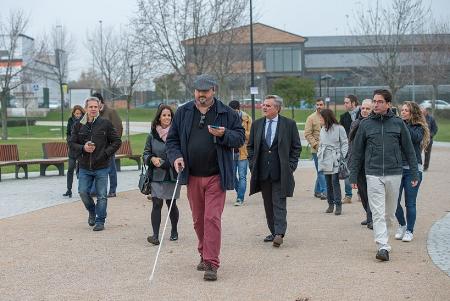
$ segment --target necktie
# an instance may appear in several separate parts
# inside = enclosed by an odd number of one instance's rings
[[[271,145],[271,137],[272,127],[271,127],[273,120],[269,120],[268,124],[267,125],[266,137],[265,137],[267,145],[270,147]]]

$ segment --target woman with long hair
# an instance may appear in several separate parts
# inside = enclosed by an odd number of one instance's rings
[[[342,212],[342,207],[341,192],[338,173],[340,160],[345,158],[348,150],[348,139],[344,127],[338,123],[332,110],[326,109],[320,110],[320,121],[322,125],[320,133],[318,156],[318,169],[324,173],[327,186],[327,195],[328,207],[325,213],[332,213],[336,206],[335,215],[340,215]]]
[[[172,108],[163,104],[159,106],[151,127],[151,133],[148,135],[143,155],[145,164],[149,167],[147,171],[151,173],[151,187],[152,205],[151,220],[153,231],[153,236],[148,236],[147,241],[155,245],[159,245],[159,232],[161,221],[161,212],[164,199],[169,209],[171,200],[175,187],[177,175],[174,169],[167,158],[166,151],[166,141],[169,130],[171,126],[174,114]],[[172,226],[170,240],[174,241],[178,239],[177,225],[179,217],[179,211],[176,202],[180,194],[180,186],[178,186],[173,203],[172,208],[169,214]]]
[[[396,213],[396,217],[399,223],[399,227],[395,235],[396,239],[406,242],[410,242],[413,238],[413,232],[416,219],[416,201],[419,189],[422,179],[423,168],[421,155],[422,151],[426,148],[430,140],[430,133],[424,116],[419,106],[414,102],[410,101],[406,101],[401,108],[401,117],[409,130],[417,159],[419,172],[419,181],[415,187],[412,186],[411,181],[413,180],[409,165],[405,158],[402,159],[403,163],[403,171]],[[401,200],[403,189],[405,193],[406,221],[405,218],[404,211],[401,205]]]
[[[77,155],[74,151],[69,148],[68,155],[68,160],[67,183],[67,191],[62,195],[65,196],[72,197],[72,192],[73,176],[77,165],[76,162]],[[80,120],[84,116],[85,112],[84,108],[79,105],[75,105],[72,109],[71,116],[68,120],[66,130],[66,137],[67,143],[70,139],[73,125]]]

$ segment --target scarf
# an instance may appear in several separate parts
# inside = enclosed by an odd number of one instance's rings
[[[157,125],[156,128],[156,130],[160,137],[165,143],[167,138],[167,137],[170,127],[169,125],[167,128],[163,129],[165,128],[163,128],[159,125]]]

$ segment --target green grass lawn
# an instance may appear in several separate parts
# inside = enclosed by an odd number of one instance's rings
[[[438,127],[438,132],[434,138],[434,141],[450,142],[450,120],[446,119],[438,119],[436,120]]]
[[[15,138],[44,138],[61,139],[61,126],[29,126],[29,130],[27,133],[27,129],[24,125],[20,127],[8,127],[8,136]],[[66,128],[64,125],[64,138],[66,134]]]

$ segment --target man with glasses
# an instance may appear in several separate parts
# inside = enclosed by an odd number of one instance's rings
[[[260,192],[262,193],[267,223],[270,233],[264,240],[264,242],[272,242],[274,247],[280,247],[283,241],[287,227],[287,219],[286,198],[293,196],[295,182],[293,174],[297,167],[301,151],[301,143],[297,127],[295,121],[280,115],[282,104],[281,100],[272,94],[265,97],[262,109],[263,117],[255,121],[251,129],[249,142],[247,147],[248,151],[248,158],[251,172],[250,189],[250,195]]]
[[[391,248],[388,242],[389,235],[388,227],[392,227],[395,214],[402,175],[402,155],[408,162],[413,179],[411,183],[414,188],[418,182],[418,165],[409,131],[402,120],[394,114],[389,107],[392,100],[392,95],[388,90],[380,89],[373,92],[373,112],[365,119],[361,121],[357,132],[352,144],[352,154],[350,168],[350,182],[353,188],[357,189],[357,179],[363,163],[365,171],[369,203],[372,213],[374,236],[377,247],[376,259],[383,261],[388,261]]]
[[[196,77],[194,81],[194,99],[181,107],[176,111],[166,142],[167,156],[179,174],[179,183],[187,186],[187,193],[192,213],[194,228],[198,238],[198,249],[201,258],[196,270],[204,271],[204,280],[212,281],[217,280],[217,270],[220,264],[219,258],[221,243],[221,218],[225,202],[226,190],[234,190],[233,155],[232,148],[238,148],[244,144],[245,132],[238,114],[215,97],[216,81],[210,75],[204,74]]]

